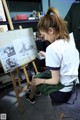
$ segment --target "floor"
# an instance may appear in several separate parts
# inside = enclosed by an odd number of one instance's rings
[[[14,93],[13,87],[11,84],[10,86],[4,89],[0,90],[0,115],[4,113],[7,115],[7,119],[8,120],[80,120],[80,98],[79,100],[80,96],[80,86],[78,86],[77,91],[78,95],[76,100],[74,101],[74,105],[72,102],[75,98],[76,94],[74,93],[69,102],[69,104],[58,105],[54,105],[52,106],[49,96],[45,96],[41,95],[40,97],[37,97],[37,102],[33,105],[29,103],[30,102],[26,100],[25,96],[26,92],[25,92],[20,95],[22,103],[23,108],[23,112],[20,112],[18,108],[18,104],[16,98],[15,91]],[[0,119],[1,120],[6,120],[6,119]]]

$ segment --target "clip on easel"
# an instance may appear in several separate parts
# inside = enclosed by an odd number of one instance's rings
[[[14,71],[10,72],[11,78],[13,84],[14,90],[16,94],[18,105],[20,111],[22,112],[23,111],[20,97],[20,95],[19,97],[20,93],[27,89],[28,87],[31,83],[29,79],[28,74],[26,68],[28,64],[26,65],[25,65],[16,69],[18,76],[18,80],[19,86],[18,86],[16,85],[16,81],[14,72],[16,71]],[[9,25],[11,30],[14,30],[14,28],[10,15],[7,5],[6,0],[2,0],[2,1],[5,11],[8,21]],[[22,88],[21,85],[20,71],[20,69],[22,69],[24,73],[27,83],[27,85],[26,86]],[[34,61],[32,61],[33,66],[36,73],[38,73],[38,71]],[[21,29],[22,29],[21,25],[20,28]],[[18,88],[18,87],[19,87],[19,91]]]

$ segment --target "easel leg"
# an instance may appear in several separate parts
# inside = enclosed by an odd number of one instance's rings
[[[31,84],[29,80],[28,74],[26,68],[24,66],[23,69],[27,82],[29,85]]]
[[[22,109],[22,107],[21,102],[18,91],[15,79],[14,73],[12,72],[10,73],[11,77],[11,78],[15,92],[16,94],[18,105],[20,112],[24,111]]]
[[[21,81],[20,74],[20,70],[21,69],[17,68],[18,80],[19,86],[21,90]]]
[[[32,63],[36,73],[38,73],[38,71],[34,61],[32,61]]]

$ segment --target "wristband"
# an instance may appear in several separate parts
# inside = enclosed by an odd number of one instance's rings
[[[44,79],[44,83],[45,85],[45,81]]]

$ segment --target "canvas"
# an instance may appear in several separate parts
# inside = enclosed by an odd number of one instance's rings
[[[30,62],[36,58],[37,54],[37,49],[36,44],[35,42],[32,28],[25,28],[27,29],[22,29],[11,31],[5,32],[1,32],[0,35],[0,57],[3,68],[5,73],[9,72],[20,66],[22,66]]]

